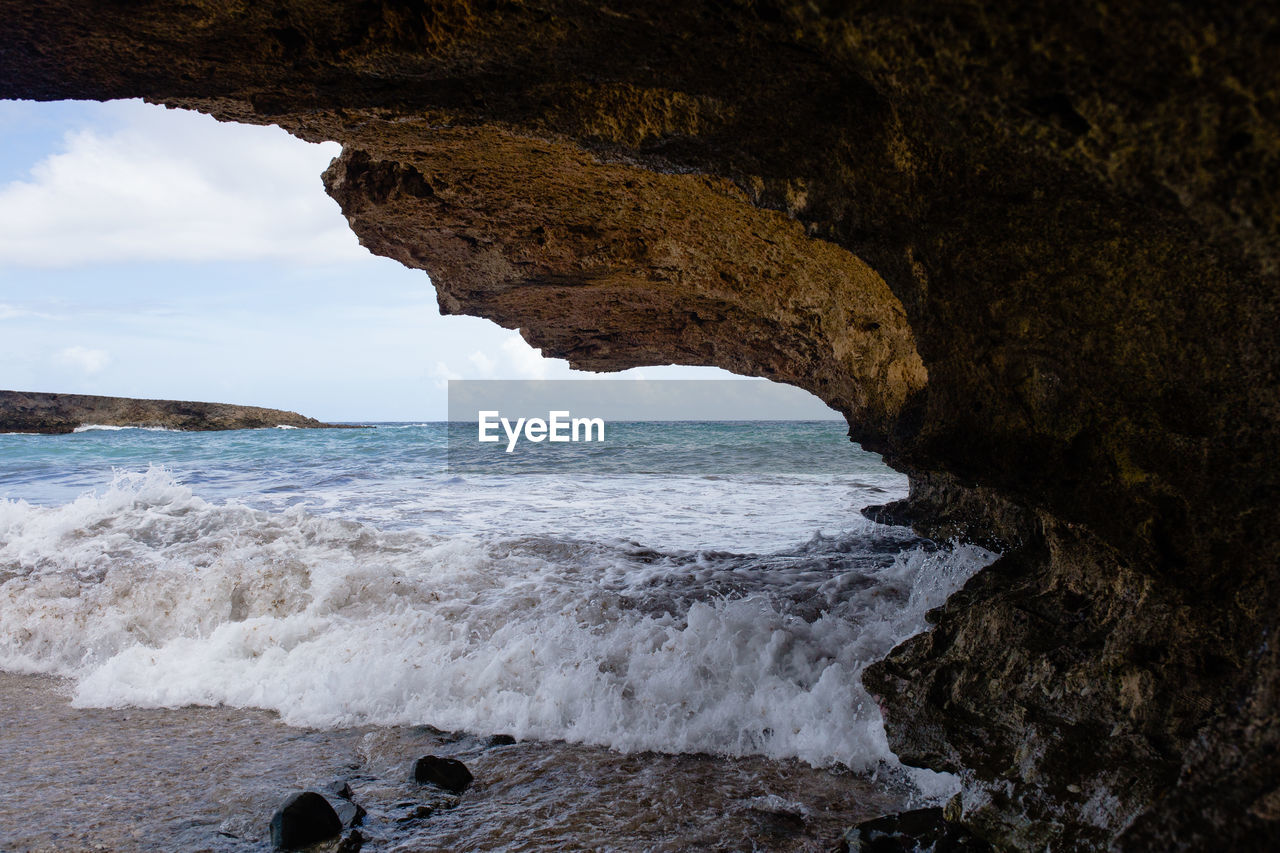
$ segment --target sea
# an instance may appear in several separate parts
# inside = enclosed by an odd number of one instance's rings
[[[368,813],[359,832],[367,850],[828,850],[851,824],[893,809],[943,802],[957,787],[951,776],[903,767],[889,748],[880,709],[859,680],[863,668],[926,627],[925,615],[997,555],[972,545],[937,542],[865,519],[859,509],[905,497],[906,478],[848,440],[842,422],[639,423],[627,426],[628,464],[531,468],[458,464],[443,423],[378,423],[362,429],[187,432],[90,426],[70,435],[0,435],[0,764],[0,850],[266,850],[271,812],[291,790],[345,781]],[[409,779],[412,760],[425,753],[457,757],[477,780],[461,797],[426,790]]]

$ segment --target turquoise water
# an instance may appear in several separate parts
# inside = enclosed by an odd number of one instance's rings
[[[847,441],[842,424],[830,422],[621,425],[611,438],[629,454],[527,473],[503,459],[460,473],[441,424],[380,424],[368,430],[271,430],[200,433],[98,429],[62,436],[0,435],[0,670],[72,678],[76,703],[86,707],[218,705],[276,710],[290,723],[314,726],[415,725],[640,751],[755,756],[861,769],[893,762],[876,704],[860,685],[861,668],[924,626],[923,615],[993,556],[977,548],[944,546],[862,518],[859,508],[905,496],[906,479]]]
[[[575,445],[557,470],[529,453],[550,448],[527,445],[511,456],[494,447],[456,441],[451,461],[446,423],[376,424],[373,430],[253,430],[195,433],[134,429],[95,429],[64,436],[0,435],[0,497],[43,506],[60,505],[111,483],[115,472],[142,472],[157,465],[206,501],[235,501],[274,512],[297,506],[315,513],[376,524],[385,529],[424,527],[438,534],[490,534],[498,525],[510,532],[552,531],[585,538],[642,538],[653,547],[784,547],[806,540],[819,530],[836,531],[860,523],[858,508],[904,496],[906,479],[848,441],[843,424],[835,422],[611,423],[606,445]]]

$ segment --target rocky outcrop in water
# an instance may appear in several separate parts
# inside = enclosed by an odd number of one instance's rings
[[[325,797],[315,791],[304,791],[291,794],[273,815],[270,824],[272,843],[277,849],[292,850],[311,846],[339,835],[343,828],[343,822]]]
[[[421,784],[429,784],[454,794],[460,794],[468,788],[475,779],[467,767],[459,760],[430,755],[418,758],[413,764],[412,775],[415,781]]]
[[[0,391],[0,432],[66,434],[83,425],[160,428],[187,431],[206,431],[267,428],[281,426],[299,428],[344,428],[340,425],[327,424],[293,412],[266,408],[215,403],[124,398],[87,395]]]
[[[516,328],[546,353],[594,370],[673,362],[717,365],[806,387],[849,416],[852,436],[912,476],[912,498],[891,513],[927,532],[1003,542],[1010,551],[935,614],[935,629],[899,648],[866,677],[885,707],[891,743],[905,760],[962,774],[962,818],[1005,847],[1255,848],[1280,842],[1280,499],[1280,62],[1280,13],[1273,4],[924,3],[701,0],[612,6],[566,1],[272,0],[256,4],[0,0],[0,97],[145,98],[344,144],[324,181],[366,247],[432,273],[444,312],[478,314]]]

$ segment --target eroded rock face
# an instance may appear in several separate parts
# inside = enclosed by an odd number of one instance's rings
[[[672,1],[610,7],[578,2],[88,2],[0,0],[0,97],[142,97],[240,122],[275,122],[304,138],[344,143],[325,181],[366,247],[432,273],[444,311],[476,313],[520,330],[544,352],[596,370],[669,362],[712,364],[805,386],[848,415],[853,436],[914,476],[912,499],[893,513],[928,531],[1006,542],[1010,553],[941,609],[933,632],[906,643],[867,676],[885,704],[892,745],[906,759],[963,774],[965,818],[1003,845],[1156,847],[1255,846],[1280,838],[1280,666],[1272,633],[1280,619],[1278,523],[1280,184],[1280,12],[1270,3],[1180,9],[1144,0],[1126,4]]]

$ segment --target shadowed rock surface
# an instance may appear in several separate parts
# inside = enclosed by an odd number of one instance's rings
[[[460,794],[474,781],[474,777],[462,762],[452,759],[429,755],[417,759],[413,766],[413,777],[418,783],[434,785],[451,793]]]
[[[273,815],[270,824],[270,831],[273,845],[279,849],[290,850],[311,846],[340,834],[343,828],[343,822],[325,797],[313,790],[292,793]]]
[[[1280,12],[1274,4],[1186,5],[1132,3],[668,2],[606,6],[581,2],[374,2],[0,2],[0,98],[142,98],[344,144],[324,180],[365,247],[431,273],[444,312],[486,315],[579,367],[609,369],[668,362],[716,365],[803,386],[847,415],[853,437],[912,475],[912,498],[885,513],[929,533],[1003,542],[1009,553],[937,612],[934,631],[905,643],[865,677],[882,699],[892,746],[907,761],[962,774],[962,818],[996,844],[1029,848],[1256,849],[1280,843],[1280,582],[1280,345],[1280,62]]]
[[[293,412],[266,408],[215,403],[124,398],[87,395],[0,391],[0,432],[59,434],[71,433],[81,425],[98,425],[132,427],[156,427],[178,430],[203,431],[266,428],[285,426],[304,428],[339,428]]]

